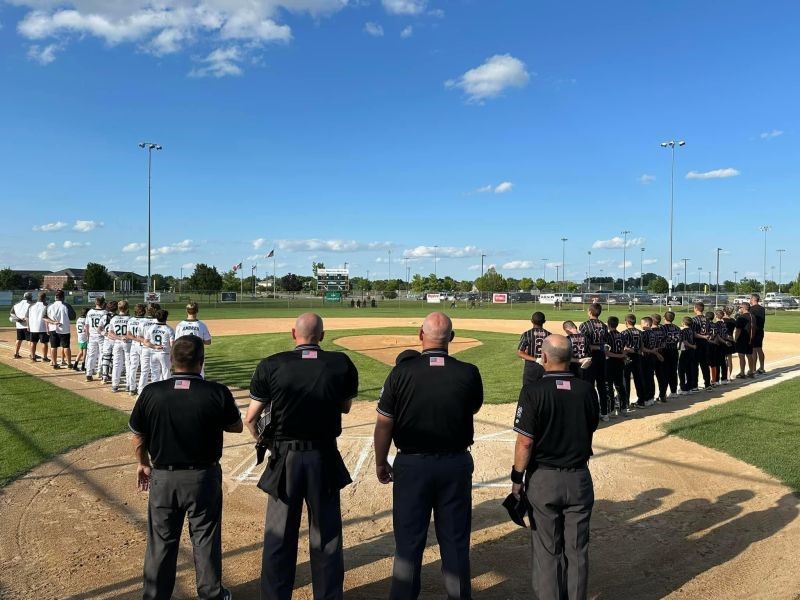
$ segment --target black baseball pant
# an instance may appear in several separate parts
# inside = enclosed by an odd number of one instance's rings
[[[639,397],[639,403],[649,400],[653,400],[655,397],[655,382],[657,358],[654,355],[648,354],[643,357],[642,364],[642,377],[643,397]]]
[[[711,385],[710,372],[710,365],[709,361],[711,345],[705,339],[696,338],[696,348],[695,353],[697,362],[704,381],[704,385],[707,389]]]
[[[585,370],[586,374],[585,378],[597,391],[600,407],[600,411],[601,415],[607,415],[609,412],[609,399],[606,386],[606,360],[604,352],[600,351],[592,351],[591,356],[592,360],[589,368]]]
[[[678,388],[678,365],[679,359],[678,350],[675,348],[669,348],[662,351],[662,355],[664,358],[663,366],[665,378],[665,383],[671,394],[675,394]]]
[[[624,410],[628,408],[629,404],[629,396],[624,381],[624,359],[612,358],[608,358],[606,362],[606,381],[608,397],[613,399],[615,388],[619,404],[619,409]]]
[[[697,364],[695,360],[695,350],[687,348],[680,353],[678,364],[678,372],[680,383],[680,389],[685,392],[695,388],[697,383]]]
[[[646,398],[642,382],[642,356],[638,354],[629,354],[629,360],[624,367],[624,379],[627,397],[630,401],[631,395],[631,379],[633,381],[638,399],[644,400]]]

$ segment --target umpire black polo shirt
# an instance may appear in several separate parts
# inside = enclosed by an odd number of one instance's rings
[[[599,422],[599,405],[597,396],[592,385],[568,372],[547,372],[539,381],[522,387],[515,417],[514,431],[534,440],[534,447],[531,460],[543,465],[564,468],[584,466],[592,454],[592,439]]]
[[[478,367],[449,356],[446,350],[430,349],[421,353],[419,357],[406,360],[394,367],[387,378],[381,392],[377,410],[381,414],[394,420],[393,437],[396,447],[403,453],[430,453],[463,451],[473,444],[474,427],[473,416],[483,404],[483,386]]]
[[[225,386],[215,382],[204,380],[201,376],[193,374],[175,374],[173,378],[146,386],[137,400],[130,416],[129,427],[132,432],[143,437],[153,465],[182,467],[193,466],[206,466],[219,460],[222,454],[223,430],[238,422],[241,416],[230,390]]]
[[[341,411],[342,403],[355,397],[358,390],[358,373],[350,358],[342,352],[326,352],[317,345],[300,345],[293,350],[275,354],[262,360],[253,374],[250,387],[250,398],[272,406],[272,422],[275,427],[275,440],[280,441],[294,440],[317,441],[333,440],[341,434]]]

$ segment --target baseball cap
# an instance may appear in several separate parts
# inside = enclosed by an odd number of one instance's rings
[[[25,292],[23,298],[25,300],[32,301],[33,297],[32,292]]]

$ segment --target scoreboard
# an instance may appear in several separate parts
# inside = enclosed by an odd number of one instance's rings
[[[318,291],[323,292],[333,291],[340,292],[349,292],[349,271],[346,269],[317,269],[317,281]]]

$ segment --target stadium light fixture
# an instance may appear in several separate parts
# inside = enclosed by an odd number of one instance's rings
[[[673,239],[674,217],[674,185],[675,163],[675,147],[681,147],[685,146],[685,141],[681,140],[677,141],[671,140],[660,143],[662,148],[670,148],[671,152],[670,207],[669,230],[669,273],[668,298],[672,295],[673,277]]]
[[[146,149],[148,152],[148,207],[147,212],[148,216],[147,233],[147,292],[151,292],[151,283],[152,279],[151,274],[151,184],[152,162],[152,150],[160,151],[163,147],[159,144],[150,142],[140,142],[137,146],[141,149]]]

